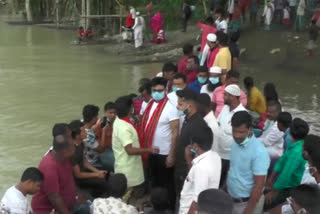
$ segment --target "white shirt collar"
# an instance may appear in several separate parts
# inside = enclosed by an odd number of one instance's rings
[[[202,159],[203,159],[211,153],[209,152],[213,152],[209,150],[209,151],[206,152],[200,155],[194,159],[193,158],[192,165],[199,163]]]

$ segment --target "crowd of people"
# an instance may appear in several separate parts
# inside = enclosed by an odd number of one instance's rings
[[[151,79],[144,78],[139,81],[138,94],[129,94],[107,102],[104,107],[103,117],[99,119],[99,106],[89,104],[84,106],[80,117],[68,123],[57,123],[52,128],[52,146],[41,160],[38,168],[31,167],[25,170],[19,183],[7,190],[0,203],[0,213],[8,214],[13,213],[20,214],[31,213],[40,214],[57,213],[61,214],[80,213],[104,214],[109,213],[133,214],[137,213],[160,214],[176,213],[183,214],[260,214],[264,212],[290,214],[320,214],[320,190],[318,186],[320,179],[320,136],[309,134],[309,124],[301,118],[296,118],[284,110],[282,102],[273,83],[266,83],[262,92],[256,87],[254,78],[249,76],[243,78],[244,91],[240,88],[239,53],[237,42],[240,36],[238,31],[230,33],[223,10],[217,9],[215,13],[216,20],[209,16],[206,23],[197,24],[203,31],[200,53],[196,53],[195,48],[190,44],[183,45],[183,55],[177,64],[170,62],[164,64],[161,72]],[[145,203],[133,202],[143,198],[150,194],[150,199]],[[238,1],[229,1],[236,12]],[[30,208],[26,195],[33,195]],[[228,8],[229,16],[234,18],[233,10]],[[84,189],[89,195],[83,194]]]

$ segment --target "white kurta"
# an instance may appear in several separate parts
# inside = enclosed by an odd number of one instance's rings
[[[138,15],[135,19],[135,23],[132,29],[134,30],[135,47],[136,48],[138,48],[142,46],[143,44],[144,31],[145,27],[145,22],[143,17],[139,16]]]
[[[264,9],[263,15],[265,18],[265,23],[266,25],[270,25],[273,18],[273,15],[275,7],[273,3],[271,2],[267,4]]]

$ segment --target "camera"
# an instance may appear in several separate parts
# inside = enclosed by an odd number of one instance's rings
[[[107,124],[111,124],[111,122],[109,118],[105,117],[104,116],[101,120],[101,128],[104,128]]]

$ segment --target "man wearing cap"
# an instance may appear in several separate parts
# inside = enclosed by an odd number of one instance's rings
[[[240,99],[240,89],[238,85],[232,84],[225,87],[224,98],[224,102],[225,104],[217,120],[221,130],[221,136],[218,142],[217,149],[218,153],[222,159],[222,168],[221,181],[220,185],[223,185],[225,181],[229,167],[230,161],[230,156],[231,146],[233,141],[232,132],[231,119],[234,114],[239,111],[246,111],[246,108],[241,104]]]
[[[217,38],[215,34],[208,34],[207,37],[207,44],[204,49],[204,53],[201,59],[200,66],[202,66],[206,63],[204,62],[207,61],[207,67],[209,70],[212,66],[214,62],[216,56],[219,51],[219,48],[217,44],[216,45]],[[206,55],[205,52],[208,52]]]
[[[214,66],[210,68],[209,73],[209,79],[208,84],[202,86],[200,93],[205,93],[209,95],[210,99],[213,97],[213,93],[216,88],[222,85],[220,79],[222,69],[220,67]]]

